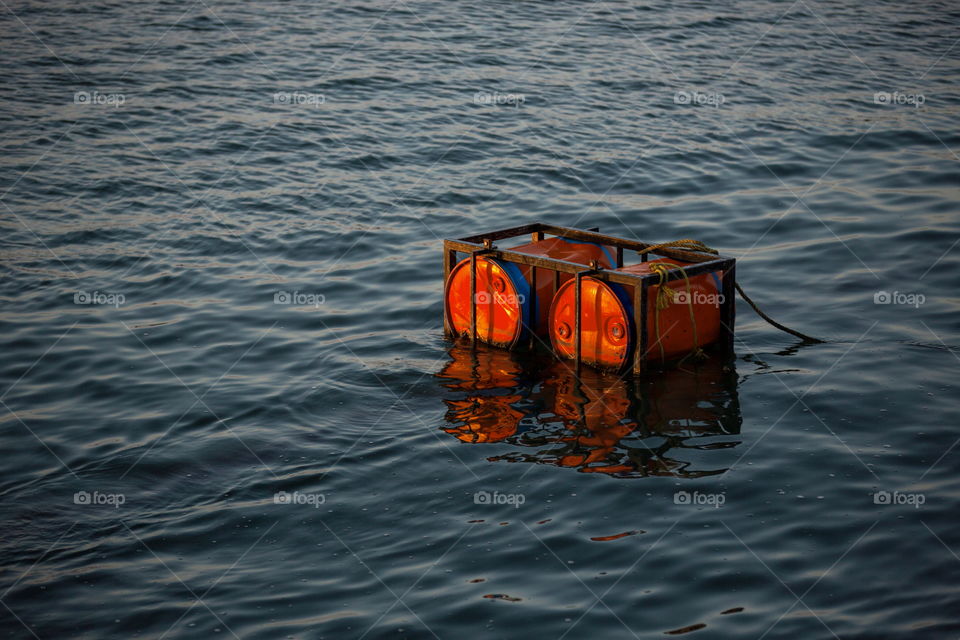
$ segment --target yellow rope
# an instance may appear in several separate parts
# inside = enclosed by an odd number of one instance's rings
[[[665,359],[664,347],[660,338],[659,313],[665,301],[660,294],[665,294],[665,290],[668,289],[665,282],[667,268],[661,267],[660,263],[656,263],[651,266],[651,270],[660,276],[660,281],[657,295],[654,306],[655,310],[654,318],[655,322],[655,337],[660,350],[661,360]]]
[[[715,255],[719,255],[718,251],[711,248],[699,240],[687,239],[682,239],[649,246],[641,250],[637,250],[637,254],[642,254],[656,252],[660,249],[669,248],[674,248],[690,250]]]
[[[655,327],[659,344],[659,310],[666,307],[669,303],[666,295],[673,296],[675,291],[665,286],[667,266],[680,269],[686,282],[688,295],[688,302],[693,329],[695,350],[691,352],[699,356],[705,355],[698,345],[696,328],[690,291],[689,279],[682,267],[669,263],[658,262],[651,265],[651,270],[660,275],[660,289],[658,293],[655,308]],[[637,250],[637,254],[644,254],[667,248],[676,248],[689,250],[716,255],[720,255],[718,251],[698,240],[688,239],[682,239],[649,246],[641,250]],[[776,328],[795,336],[807,342],[816,343],[823,343],[824,341],[807,335],[778,323],[762,311],[745,293],[739,283],[734,282],[735,289],[759,316]],[[661,359],[665,351],[660,343]]]
[[[661,355],[661,360],[665,360],[665,354],[660,334],[659,323],[659,311],[668,307],[675,298],[676,294],[675,290],[666,285],[667,275],[671,268],[678,269],[684,278],[687,294],[687,303],[693,335],[693,350],[681,360],[681,362],[691,355],[698,358],[705,357],[704,351],[700,348],[694,311],[692,291],[689,278],[682,266],[671,263],[657,262],[650,265],[651,271],[658,274],[660,278],[655,304],[655,331]],[[696,242],[694,241],[682,241],[686,242]]]

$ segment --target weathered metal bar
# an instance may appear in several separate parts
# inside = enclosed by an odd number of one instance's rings
[[[609,245],[631,250],[645,250],[655,244],[620,238],[596,232],[574,229],[546,224],[541,224],[539,229],[545,232],[567,238]],[[680,249],[665,249],[657,249],[657,254],[689,262],[701,262],[714,259],[715,255]]]
[[[574,337],[575,347],[575,364],[578,375],[581,367],[581,307],[582,303],[581,298],[582,272],[575,273],[575,325],[574,329],[575,333]]]
[[[534,347],[538,316],[536,312],[537,301],[537,268],[531,268],[530,273],[530,300],[528,318],[528,330],[530,334],[529,343],[530,348]]]
[[[735,300],[735,289],[736,267],[733,259],[724,268],[722,282],[722,289],[723,301],[720,312],[721,333],[719,339],[722,348],[725,354],[732,354],[734,350],[734,334],[736,309]]]
[[[588,231],[540,223],[533,223],[512,228],[493,231],[478,235],[461,238],[460,242],[471,243],[477,243],[485,238],[496,240],[534,233],[547,233],[570,239],[609,245],[635,251],[644,250],[655,245],[648,243],[615,237],[594,231]],[[694,263],[712,260],[715,256],[698,252],[680,249],[665,248],[657,250],[657,254],[671,258]]]
[[[501,260],[573,274],[583,270],[584,265],[568,261],[531,255],[503,249],[488,249],[486,254]],[[733,260],[728,258],[718,258],[713,260],[684,267],[684,271],[688,277],[722,269]],[[593,274],[603,280],[633,286],[637,280],[648,276],[619,271],[603,270]],[[450,241],[452,246],[458,250],[468,254],[483,248],[483,246],[455,241]],[[683,278],[683,273],[678,269],[669,271],[666,277],[667,281]],[[659,281],[659,276],[655,276]]]
[[[694,276],[718,271],[723,269],[725,265],[732,263],[732,260],[726,259],[721,259],[683,267],[683,269],[672,269],[668,271],[665,280],[667,282],[684,279],[685,275],[689,278]],[[641,277],[652,279],[656,278],[659,283],[659,276],[655,274],[649,274]]]
[[[684,274],[688,277],[719,271],[735,262],[731,259],[720,259],[714,261],[685,266],[681,269],[672,269],[667,272],[666,279],[667,282],[684,279]],[[659,282],[659,276],[651,273],[649,277],[655,277]]]
[[[449,248],[448,240],[444,242],[443,263],[443,285],[445,290],[451,272],[456,263],[456,251]],[[444,336],[448,338],[452,337],[452,329],[448,315],[445,301],[444,300],[443,323]]]
[[[648,343],[649,339],[647,328],[647,321],[648,283],[645,281],[634,287],[634,320],[636,335],[634,359],[634,374],[641,374],[646,367],[646,355],[649,347]]]
[[[545,230],[543,223],[534,223],[516,227],[494,231],[462,238],[459,240],[467,242],[480,242],[483,238],[488,238],[494,241],[506,238],[514,237],[531,233]]]
[[[471,252],[470,257],[470,286],[471,294],[470,298],[471,304],[471,320],[470,324],[471,346],[475,348],[477,340],[477,335],[476,318],[477,314],[476,305],[476,262],[477,252]]]

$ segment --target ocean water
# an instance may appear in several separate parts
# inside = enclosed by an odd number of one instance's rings
[[[0,9],[0,336],[0,452],[0,633],[8,638],[665,638],[956,638],[960,633],[958,356],[960,236],[960,8],[949,2],[487,2],[32,2],[4,0]],[[827,342],[807,345],[770,327],[739,302],[734,358],[623,379],[586,370],[578,377],[549,356],[458,346],[442,336],[441,240],[539,220],[654,242],[695,237],[738,259],[738,280],[767,313]]]

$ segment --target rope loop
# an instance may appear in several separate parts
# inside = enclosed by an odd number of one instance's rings
[[[656,339],[660,350],[661,360],[665,360],[665,352],[662,342],[662,337],[660,333],[659,318],[660,311],[667,308],[676,298],[676,290],[666,285],[668,272],[672,269],[679,270],[684,279],[687,293],[686,297],[693,337],[693,350],[681,360],[681,362],[691,355],[699,360],[706,357],[699,344],[696,320],[693,305],[693,299],[689,277],[683,267],[672,263],[658,262],[650,265],[651,271],[659,275],[658,289],[655,302],[655,310],[654,319]]]
[[[694,337],[694,350],[690,353],[698,357],[706,357],[698,343],[696,326],[693,310],[689,278],[681,266],[670,263],[658,262],[651,264],[651,271],[660,274],[660,282],[655,304],[655,322],[659,345],[659,335],[658,320],[659,310],[666,308],[675,294],[675,290],[666,286],[666,275],[670,267],[680,269],[686,282],[688,297],[688,302]],[[655,252],[660,249],[673,248],[688,250],[715,255],[719,255],[718,251],[698,240],[690,239],[681,239],[648,246],[641,250],[637,250],[638,255]],[[774,327],[799,338],[808,343],[824,343],[825,341],[807,335],[778,323],[762,311],[754,301],[748,297],[738,283],[734,282],[735,289],[759,316]],[[661,359],[663,356],[663,347],[660,343]]]

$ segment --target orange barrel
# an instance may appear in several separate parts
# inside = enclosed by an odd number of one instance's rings
[[[545,337],[548,313],[555,291],[555,271],[545,268],[522,265],[479,255],[476,260],[476,328],[478,340],[504,347],[511,347],[524,337],[529,337],[529,318],[534,317],[533,331]],[[573,241],[557,237],[534,242],[510,249],[515,252],[564,260],[588,266],[594,260],[607,269],[613,268],[615,262],[610,248],[593,243]],[[454,334],[469,337],[471,317],[470,280],[470,258],[465,258],[453,268],[446,284],[445,299],[445,312]],[[531,309],[531,272],[534,268],[536,279],[536,297],[535,308]],[[564,283],[574,276],[560,272],[560,282]]]
[[[660,286],[651,286],[648,293],[647,320],[648,350],[646,355],[649,360],[661,360],[661,345],[664,361],[687,355],[697,346],[704,346],[716,341],[720,335],[721,271],[689,277],[690,292],[683,277],[668,284],[674,292],[668,307],[659,311],[659,334],[656,327],[656,301]],[[605,369],[621,369],[628,363],[639,338],[634,324],[633,287],[610,283],[586,276],[581,279],[581,356],[583,362]],[[555,352],[566,358],[575,358],[575,282],[571,280],[561,286],[554,298],[549,317],[550,338]],[[684,267],[692,264],[675,260],[659,259],[618,269],[623,272],[642,275],[652,273],[650,265],[660,262]],[[690,315],[691,303],[696,324],[696,345]]]

